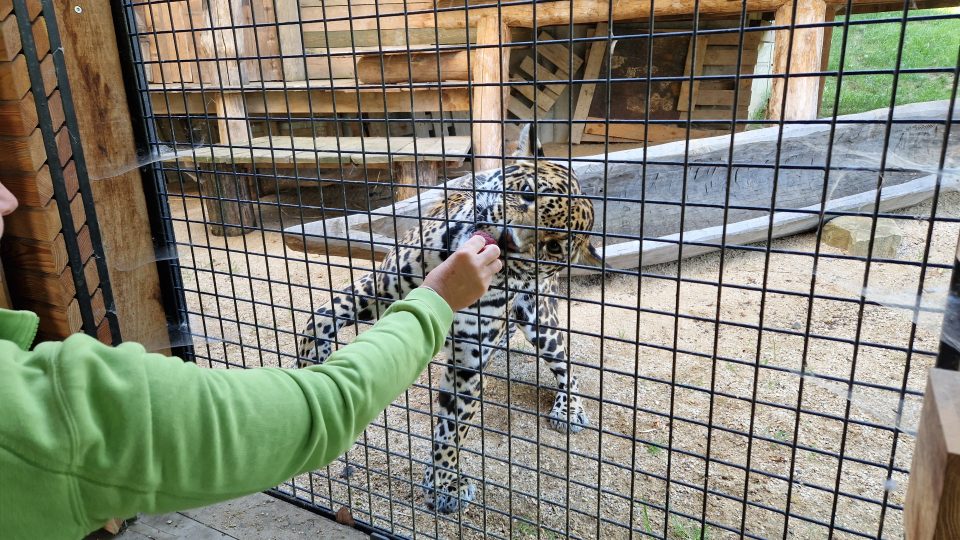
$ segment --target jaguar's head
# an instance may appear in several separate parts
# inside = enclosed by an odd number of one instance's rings
[[[521,133],[523,139],[531,144],[521,144],[503,170],[490,171],[477,186],[477,229],[484,230],[496,238],[501,249],[510,260],[507,268],[513,273],[529,275],[554,275],[572,263],[601,267],[601,258],[588,239],[594,224],[594,211],[591,201],[584,197],[575,173],[562,165],[544,159],[532,160],[528,157],[530,148],[540,148],[528,125]]]

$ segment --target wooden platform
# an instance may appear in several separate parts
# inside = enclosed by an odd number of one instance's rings
[[[154,112],[161,115],[210,115],[216,112],[215,102],[229,95],[242,95],[247,114],[254,117],[266,115],[309,114],[406,112],[465,112],[470,110],[469,97],[470,89],[466,81],[446,81],[442,83],[384,84],[359,84],[353,78],[277,82],[254,82],[216,85],[192,83],[150,84],[149,92]]]
[[[391,137],[260,137],[235,146],[210,146],[179,151],[171,155],[163,161],[185,164],[226,163],[253,165],[260,164],[279,167],[308,166],[319,168],[336,167],[345,164],[360,166],[383,167],[392,163],[409,162],[446,162],[454,167],[460,165],[468,155],[471,142],[469,136],[451,136],[439,138]]]

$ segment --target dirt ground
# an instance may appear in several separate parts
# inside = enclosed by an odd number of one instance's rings
[[[815,271],[815,301],[808,300],[814,271],[814,233],[774,241],[768,260],[763,251],[730,250],[644,269],[645,276],[588,277],[572,279],[562,312],[571,329],[570,353],[592,425],[581,433],[569,436],[551,430],[545,417],[553,398],[554,379],[519,336],[510,343],[515,350],[494,359],[488,367],[482,414],[464,449],[463,470],[480,484],[478,500],[459,515],[439,517],[427,510],[417,484],[429,454],[432,410],[442,367],[442,358],[366,432],[345,461],[296,479],[281,489],[335,510],[347,505],[355,517],[402,535],[445,538],[530,537],[630,538],[639,537],[698,538],[705,509],[708,538],[736,538],[741,527],[752,537],[825,538],[831,521],[839,528],[835,537],[902,537],[902,512],[909,466],[921,399],[901,391],[920,392],[938,344],[940,315],[921,314],[911,342],[913,311],[895,306],[914,303],[919,290],[924,304],[940,308],[951,271],[930,267],[921,285],[919,261],[924,261],[931,209],[929,202],[899,212],[903,239],[896,262],[870,265],[867,297],[884,305],[859,305],[856,300],[864,283],[865,264],[832,256],[843,253],[824,244]],[[212,367],[275,365],[292,366],[297,343],[292,329],[305,327],[309,312],[324,304],[329,286],[339,289],[363,274],[346,259],[303,254],[284,247],[278,230],[320,216],[317,209],[299,210],[296,195],[267,196],[256,209],[265,230],[227,239],[207,235],[195,191],[170,198],[199,363]],[[960,194],[943,196],[929,241],[928,263],[951,265],[960,226],[944,219],[960,215]],[[347,343],[353,334],[347,329],[340,336]],[[741,287],[765,287],[766,294]]]

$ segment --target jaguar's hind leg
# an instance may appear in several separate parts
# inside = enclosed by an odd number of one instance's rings
[[[334,295],[331,304],[317,310],[306,327],[305,336],[301,338],[298,348],[297,366],[301,368],[324,362],[332,352],[338,331],[345,326],[351,326],[359,322],[368,322],[376,320],[386,309],[390,299],[395,297],[393,291],[375,291],[373,274],[367,274],[341,292]]]

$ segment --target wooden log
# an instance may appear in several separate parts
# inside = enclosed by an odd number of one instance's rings
[[[960,538],[960,373],[943,369],[932,368],[928,374],[926,391],[923,402],[904,509],[905,537],[913,540],[944,540]],[[955,330],[944,328],[945,332]]]
[[[454,51],[437,53],[385,54],[381,56],[363,56],[357,61],[356,72],[359,81],[364,84],[417,82],[460,81],[469,80],[467,51]]]
[[[434,161],[403,161],[395,164],[395,176],[397,187],[395,187],[395,200],[400,201],[415,197],[423,189],[418,189],[418,186],[425,187],[432,187],[437,184],[438,176],[438,162]],[[412,186],[410,187],[400,187],[402,186]]]
[[[238,173],[237,169],[227,164],[222,166],[214,166],[211,172],[200,174],[200,188],[207,214],[205,218],[211,234],[218,236],[240,236],[252,231],[257,223],[249,184],[250,178],[245,174]]]
[[[715,241],[725,218],[730,243],[764,240],[769,231],[769,213],[745,208],[769,205],[774,195],[772,177],[777,145],[783,149],[776,198],[777,207],[802,211],[776,213],[774,238],[810,228],[811,204],[818,204],[826,179],[822,169],[832,126],[828,123],[805,125],[766,128],[735,134],[732,172],[715,164],[730,159],[731,135],[671,143],[578,160],[572,164],[586,195],[617,194],[617,199],[594,203],[597,231],[602,225],[608,237],[607,254],[620,256],[621,268],[637,267],[640,249],[655,249],[662,254],[644,256],[643,265],[703,253],[698,246],[685,245],[680,254],[669,236],[677,233],[684,210],[684,242]],[[883,140],[888,108],[839,118],[831,152],[836,162],[857,171],[832,171],[830,189],[832,196],[828,210],[871,210],[876,198],[876,160],[862,154],[861,148],[874,148]],[[392,237],[418,225],[417,218],[455,189],[469,189],[474,179],[468,174],[411,199],[365,214],[288,228],[284,233],[307,238],[296,242],[310,249],[320,246],[316,235],[323,230],[335,235],[323,238],[323,250],[336,250],[343,246],[346,238],[379,236],[374,255],[381,256],[396,242]],[[909,146],[911,163],[936,163],[943,149],[945,130],[942,119],[947,117],[948,101],[897,106],[891,136]],[[905,168],[885,171],[880,210],[884,211],[906,207],[930,197],[934,180],[921,177],[930,172]],[[674,201],[682,199],[683,176],[687,175],[686,206],[645,202],[639,194],[642,169],[646,200]],[[625,239],[638,237],[642,226],[645,238],[659,238],[655,244],[630,246]],[[690,206],[724,203],[729,185],[729,209]],[[950,152],[946,168],[960,166],[957,152]],[[950,148],[960,147],[960,131],[951,131]],[[956,189],[957,178],[944,178],[943,189]],[[643,169],[637,165],[645,160],[649,164]],[[727,174],[736,179],[728,185]]]
[[[282,57],[283,80],[289,81],[302,80],[306,79],[306,66],[302,57],[303,53],[300,19],[301,13],[297,0],[275,0],[276,12],[276,18],[278,26],[280,52]]]
[[[129,110],[116,104],[128,103],[121,71],[121,57],[109,2],[85,2],[82,16],[77,16],[71,2],[54,2],[62,41],[70,44],[63,52],[74,103],[78,127],[77,140],[82,144],[90,177],[100,179],[91,184],[101,235],[100,241],[108,268],[117,268],[127,261],[154,260],[155,252],[140,170],[129,166],[140,160],[131,141],[135,140]],[[167,334],[167,322],[156,267],[152,264],[138,266],[135,271],[111,271],[109,276],[121,337],[126,341],[155,343],[157,352],[168,353],[169,344],[158,340]]]
[[[599,77],[601,67],[603,63],[603,58],[607,50],[607,40],[591,42],[583,75],[583,80],[593,80]],[[573,120],[583,120],[587,118],[596,88],[596,83],[583,83],[580,87],[573,116]],[[579,144],[585,128],[584,124],[575,123],[571,126],[570,139],[573,144]],[[593,36],[606,36],[608,32],[608,23],[599,23],[593,33]]]
[[[474,168],[479,171],[500,167],[500,160],[496,157],[502,153],[502,141],[501,122],[503,117],[508,90],[500,84],[508,78],[507,71],[509,64],[510,49],[506,47],[492,47],[477,50],[471,79],[476,84],[482,84],[490,86],[478,86],[474,88],[473,135],[472,147],[475,156],[482,156],[474,158]],[[489,16],[479,20],[477,27],[477,45],[491,45],[496,46],[509,43],[510,30],[494,17]]]
[[[823,27],[794,30],[777,30],[775,37],[772,72],[776,75],[784,75],[773,79],[768,107],[768,120],[807,120],[816,118],[819,111],[819,93],[820,77],[805,74],[818,72],[821,66],[821,55],[823,48]],[[802,25],[823,23],[826,17],[826,3],[822,0],[796,0],[796,18],[793,17],[793,3],[789,1],[777,9],[775,20],[776,25]],[[783,104],[784,89],[786,89],[786,105]],[[789,66],[787,62],[788,52],[790,56]],[[793,35],[791,48],[791,32]]]

